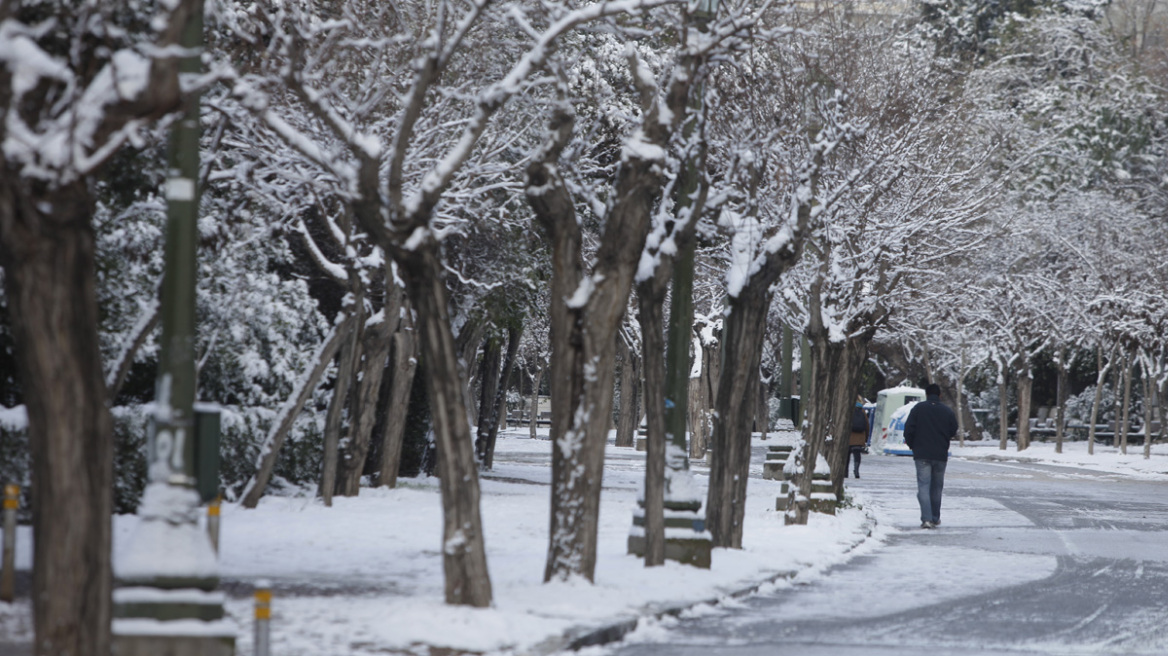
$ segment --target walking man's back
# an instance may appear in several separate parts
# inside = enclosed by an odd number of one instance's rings
[[[917,477],[918,491],[918,500],[921,510],[921,528],[931,529],[940,524],[940,515],[942,492],[950,442],[957,432],[957,422],[953,411],[940,401],[940,387],[930,383],[926,388],[926,400],[913,407],[906,421],[904,431],[905,443],[912,450]]]

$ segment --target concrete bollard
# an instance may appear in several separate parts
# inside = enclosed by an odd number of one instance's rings
[[[15,577],[15,556],[16,516],[19,505],[20,486],[14,484],[4,485],[3,514],[3,550],[2,563],[0,563],[0,601],[11,603],[14,599]]]
[[[207,511],[207,528],[209,539],[217,554],[219,550],[220,528],[220,520],[221,498],[219,495],[209,503]]]
[[[270,656],[270,625],[272,592],[270,583],[264,579],[256,582],[255,597],[255,625],[254,656]]]

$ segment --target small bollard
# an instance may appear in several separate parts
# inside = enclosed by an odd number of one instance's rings
[[[219,550],[221,496],[217,496],[209,503],[207,511],[207,529],[210,541],[217,554]]]
[[[2,563],[0,563],[0,601],[11,603],[14,599],[16,516],[19,505],[20,486],[14,484],[4,485],[3,514],[3,550]]]
[[[255,597],[255,625],[254,656],[270,656],[270,624],[272,592],[270,583],[264,579],[256,582]]]

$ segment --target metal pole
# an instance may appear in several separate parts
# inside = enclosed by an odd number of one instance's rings
[[[221,496],[217,496],[208,506],[207,515],[207,530],[213,548],[218,553],[219,549],[220,527]]]
[[[255,617],[254,656],[270,656],[270,624],[272,595],[270,582],[266,580],[260,580],[256,582],[255,597]]]
[[[3,552],[2,565],[0,565],[0,601],[12,603],[14,599],[16,516],[19,505],[20,486],[13,484],[4,486],[3,513]]]

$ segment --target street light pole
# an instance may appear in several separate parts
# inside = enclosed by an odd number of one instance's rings
[[[196,491],[195,352],[195,284],[198,206],[199,138],[199,97],[193,93],[185,100],[183,117],[172,130],[165,193],[168,205],[165,252],[165,268],[161,297],[162,335],[153,414],[148,431],[148,480],[138,511],[139,524],[127,548],[119,554],[115,567],[118,587],[114,590],[113,652],[119,656],[146,656],[152,654],[231,656],[234,652],[234,629],[223,618],[223,593],[214,591],[218,584],[218,559],[207,535],[198,525],[200,494]],[[179,76],[188,79],[202,72],[203,10],[200,2],[182,32]]]

